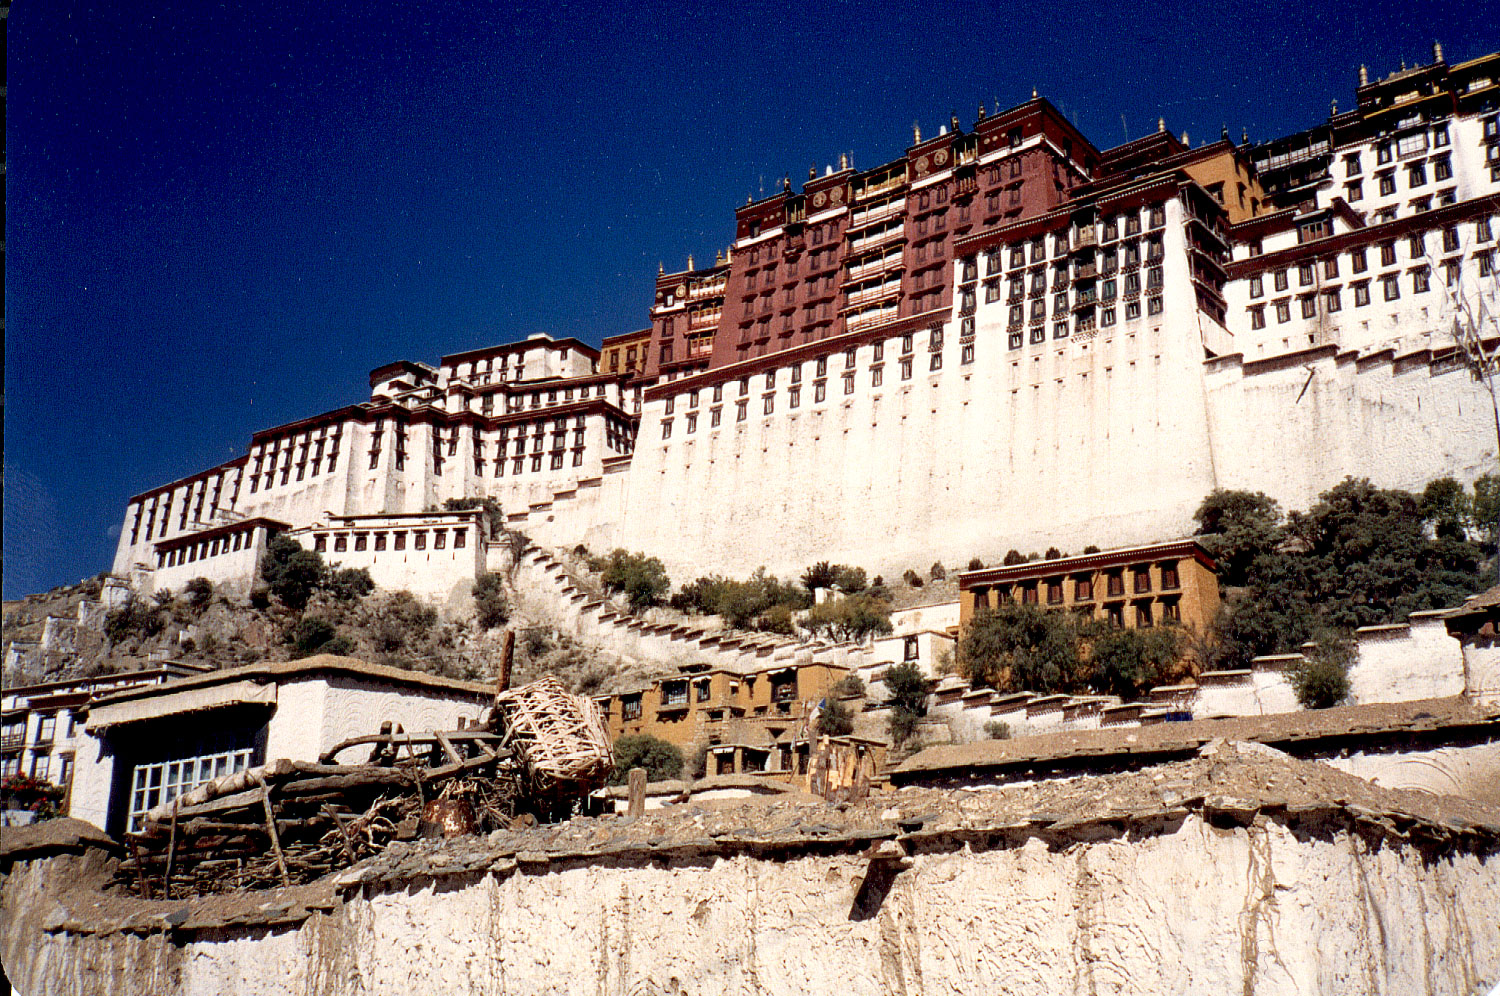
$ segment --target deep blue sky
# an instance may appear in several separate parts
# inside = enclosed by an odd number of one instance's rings
[[[900,156],[918,119],[929,134],[955,109],[967,126],[979,104],[1013,106],[1038,87],[1102,148],[1153,129],[1159,114],[1197,141],[1229,128],[1261,140],[1321,121],[1332,97],[1350,107],[1359,62],[1381,75],[1443,43],[1450,62],[1500,48],[1500,10],[1484,4],[1373,3],[1059,4],[802,3],[791,7],[546,4],[211,3],[83,4],[54,0],[15,5],[9,18],[4,597],[70,582],[108,568],[126,497],[242,453],[250,432],[364,398],[367,370],[400,357],[420,360],[540,331],[590,340],[644,326],[658,259],[680,268],[689,252],[704,262],[732,238],[732,207],[848,150],[862,169]]]

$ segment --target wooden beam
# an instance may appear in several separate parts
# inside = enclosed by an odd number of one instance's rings
[[[270,787],[263,787],[261,791],[261,800],[265,815],[266,824],[277,866],[284,886],[289,887],[291,883],[280,842],[270,798]]]
[[[635,767],[628,771],[628,797],[627,816],[634,817],[643,816],[645,811],[645,796],[647,780],[647,773],[644,768]]]

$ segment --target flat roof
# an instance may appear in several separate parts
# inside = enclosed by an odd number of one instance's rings
[[[1193,558],[1211,570],[1216,566],[1214,560],[1195,538],[1190,537],[1158,543],[1106,550],[1098,552],[962,572],[958,577],[961,591],[975,584],[990,584],[1029,579],[1084,570],[1130,565],[1141,561],[1168,558]]]
[[[1500,734],[1500,707],[1480,707],[1461,696],[1404,702],[1346,706],[1260,716],[1240,716],[1124,728],[1073,731],[929,748],[915,755],[890,773],[894,784],[920,781],[925,776],[952,776],[988,770],[1056,765],[1078,760],[1191,754],[1210,741],[1222,739],[1255,742],[1285,749],[1294,744],[1355,738],[1367,744],[1373,737],[1478,727]]]
[[[95,699],[93,705],[111,704],[239,681],[257,681],[265,683],[283,683],[293,680],[326,676],[340,676],[370,679],[428,689],[492,696],[495,690],[489,684],[452,679],[363,661],[355,658],[321,654],[293,661],[260,663],[214,671],[209,673],[150,686],[127,689]]]

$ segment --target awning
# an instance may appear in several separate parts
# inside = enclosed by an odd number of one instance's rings
[[[154,695],[93,707],[85,727],[88,732],[95,733],[115,726],[241,705],[260,705],[274,707],[277,701],[277,685],[248,681],[237,681],[182,690],[159,695]]]

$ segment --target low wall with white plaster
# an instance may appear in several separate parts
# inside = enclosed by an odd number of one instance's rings
[[[8,972],[19,993],[90,996],[100,991],[271,996],[350,996],[375,993],[681,996],[696,992],[770,996],[1006,993],[1011,996],[1099,993],[1128,996],[1169,993],[1254,993],[1259,996],[1360,993],[1472,996],[1500,979],[1500,899],[1500,857],[1454,849],[1438,854],[1343,832],[1295,833],[1275,819],[1237,827],[1211,827],[1194,814],[1157,832],[1096,835],[1056,849],[1036,837],[987,849],[920,853],[862,902],[857,900],[872,864],[850,853],[775,859],[718,856],[627,865],[602,859],[528,871],[515,870],[368,892],[292,928],[224,928],[177,937],[170,933],[94,935],[32,929],[29,919],[46,917],[46,862],[17,865],[0,885],[8,918],[26,917],[27,930],[9,924],[2,938]]]

